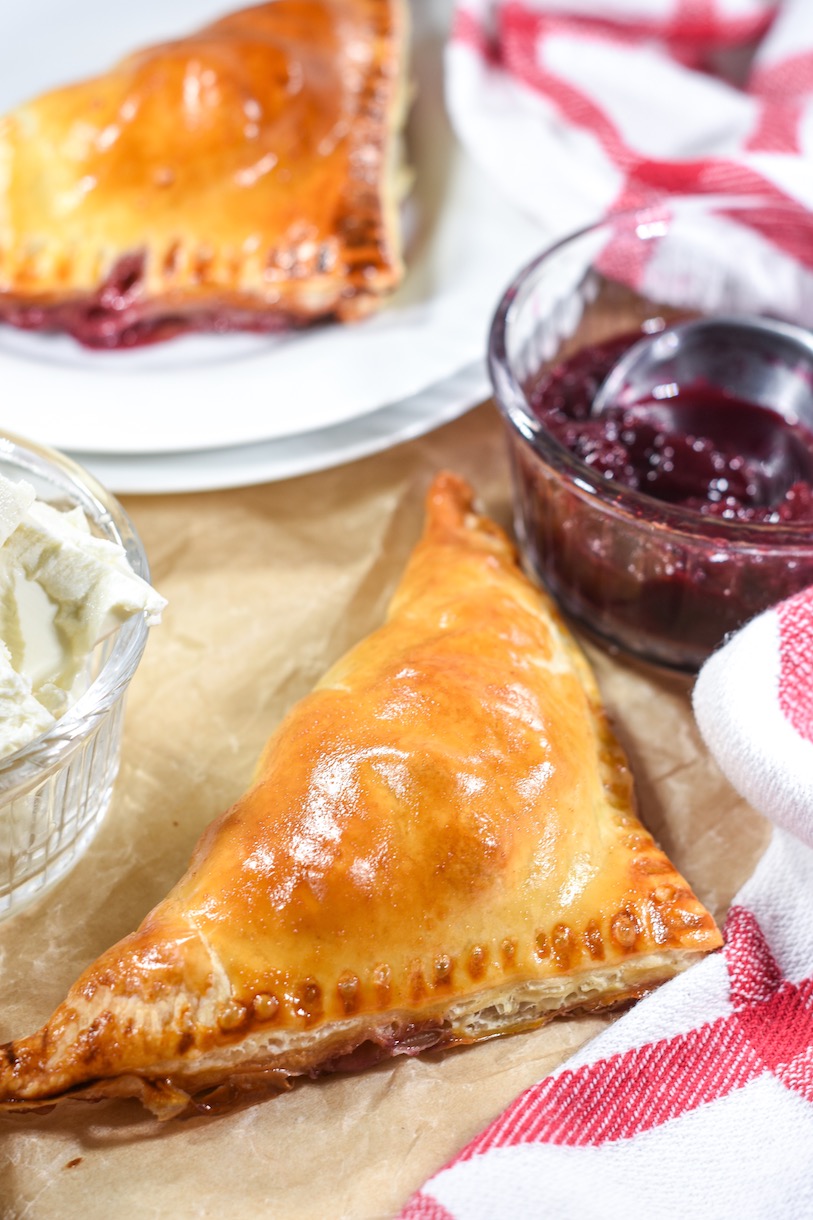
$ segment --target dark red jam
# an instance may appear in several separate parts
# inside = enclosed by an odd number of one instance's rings
[[[544,376],[529,393],[534,412],[561,443],[612,484],[646,493],[663,504],[626,506],[597,496],[574,473],[566,477],[513,425],[507,430],[515,478],[517,527],[529,563],[567,611],[592,632],[642,658],[679,669],[694,671],[726,636],[761,611],[813,582],[813,437],[762,408],[695,385],[683,390],[679,403],[651,402],[590,419],[590,408],[597,389],[624,351],[642,336],[637,333],[581,351]]]
[[[624,353],[642,335],[635,333],[584,349],[549,372],[530,393],[531,406],[548,431],[592,469],[614,483],[703,514],[731,521],[782,524],[813,522],[813,435],[799,423],[788,423],[781,415],[702,383],[672,387],[673,395],[666,399],[644,399],[629,406],[608,406],[598,418],[590,418],[591,405],[598,388]]]
[[[98,290],[86,296],[46,305],[20,303],[0,297],[0,322],[25,330],[49,333],[65,332],[85,347],[96,350],[123,350],[155,344],[180,336],[198,333],[218,333],[249,332],[261,334],[273,334],[303,328],[309,321],[288,313],[228,305],[201,306],[175,311],[163,305],[157,313],[151,312],[141,293],[144,270],[144,255],[135,254],[122,257]]]

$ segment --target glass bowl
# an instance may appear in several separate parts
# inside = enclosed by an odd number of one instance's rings
[[[63,877],[89,845],[109,805],[119,764],[124,696],[144,650],[149,629],[144,615],[134,615],[96,646],[79,678],[79,698],[48,731],[0,761],[0,919],[5,918]],[[149,581],[149,570],[143,547],[121,505],[91,475],[67,457],[39,445],[5,433],[0,436],[0,475],[32,484],[40,498],[61,509],[81,506],[94,533],[121,544],[135,573]]]
[[[523,269],[506,290],[493,319],[489,343],[489,365],[496,401],[505,422],[513,477],[515,527],[526,564],[549,589],[567,613],[603,641],[657,665],[692,673],[733,630],[764,609],[813,582],[813,525],[754,524],[711,517],[612,483],[559,442],[534,413],[529,395],[551,369],[585,349],[623,335],[639,338],[677,318],[723,314],[765,315],[809,327],[813,326],[813,274],[784,250],[813,247],[813,215],[760,199],[684,196],[649,209],[615,215],[558,243]]]

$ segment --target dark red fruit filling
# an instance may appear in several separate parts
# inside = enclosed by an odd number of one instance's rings
[[[813,522],[813,435],[799,423],[791,423],[761,406],[728,395],[716,387],[698,383],[677,387],[674,396],[665,400],[646,399],[631,407],[609,406],[597,419],[589,416],[596,391],[626,350],[642,336],[636,332],[584,349],[549,372],[530,392],[531,408],[553,436],[591,468],[612,482],[709,516],[740,522],[786,524]]]

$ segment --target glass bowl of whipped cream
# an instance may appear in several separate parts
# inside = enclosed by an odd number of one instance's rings
[[[151,586],[144,548],[122,506],[91,475],[62,454],[9,434],[0,434],[0,919],[7,917],[63,877],[90,844],[108,808],[119,764],[124,697],[144,650],[150,625],[159,619],[165,602]]]

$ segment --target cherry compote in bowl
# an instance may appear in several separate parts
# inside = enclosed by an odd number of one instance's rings
[[[590,412],[598,389],[631,345],[698,317],[768,318],[813,330],[813,216],[794,206],[758,199],[683,197],[635,212],[619,213],[558,243],[520,272],[500,302],[490,330],[489,363],[496,400],[505,421],[514,482],[515,526],[525,561],[571,617],[605,642],[652,663],[691,673],[735,629],[767,607],[813,583],[813,429],[805,419],[775,413],[699,376],[691,384],[658,386],[656,402],[632,408],[621,401],[596,414]]]

